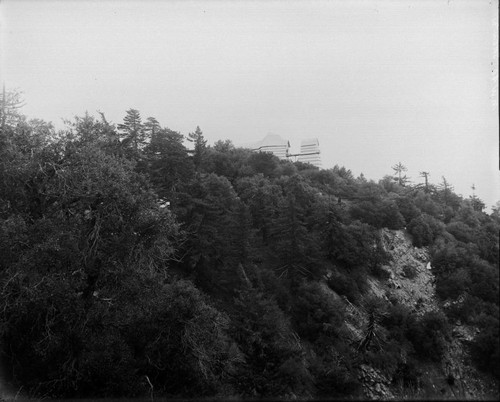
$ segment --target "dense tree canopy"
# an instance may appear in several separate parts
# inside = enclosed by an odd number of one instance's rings
[[[498,208],[489,216],[477,196],[465,199],[455,194],[450,182],[411,186],[402,163],[393,166],[397,180],[388,175],[378,183],[355,177],[345,168],[320,169],[235,147],[230,141],[219,141],[210,147],[199,128],[188,135],[195,148],[188,152],[183,135],[163,126],[152,116],[143,123],[139,111],[131,108],[117,128],[101,114],[99,120],[87,114],[67,122],[67,128],[57,133],[49,123],[28,119],[17,112],[18,99],[13,95],[6,99],[0,138],[0,344],[8,382],[36,397],[129,396],[158,395],[176,397],[205,396],[234,397],[360,397],[357,370],[362,362],[377,365],[406,386],[417,384],[412,364],[420,359],[440,359],[449,335],[449,322],[459,319],[481,330],[470,347],[481,369],[498,376],[498,235],[500,228]],[[371,303],[367,295],[367,278],[378,275],[391,258],[382,245],[381,229],[408,230],[416,247],[429,247],[438,296],[450,306],[443,314],[431,313],[417,319],[399,305],[388,308],[375,323],[383,328],[384,351],[374,346],[361,349],[346,336],[346,299],[363,309]]]

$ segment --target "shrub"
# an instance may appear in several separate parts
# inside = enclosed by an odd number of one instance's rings
[[[416,362],[410,358],[405,363],[401,362],[398,366],[394,374],[393,379],[393,383],[400,384],[407,388],[414,388],[418,387],[422,373],[417,367]]]
[[[414,279],[418,274],[418,272],[417,268],[411,265],[405,265],[403,268],[403,274],[406,278],[410,279]]]
[[[316,378],[317,395],[321,397],[336,398],[345,398],[347,397],[352,398],[361,391],[361,385],[357,379],[349,372],[347,370],[337,366],[336,368],[323,371]]]
[[[255,173],[261,173],[267,177],[274,177],[276,169],[279,167],[279,158],[274,155],[270,153],[264,152],[255,152],[250,155],[247,161],[248,165],[252,168]]]
[[[466,224],[460,221],[455,221],[450,223],[446,226],[446,230],[451,234],[459,241],[466,243],[473,241],[474,236],[473,229]]]
[[[433,271],[438,276],[452,273],[472,263],[472,257],[468,251],[464,247],[460,246],[455,243],[445,243],[433,247],[431,254],[432,254],[431,263],[432,263]]]
[[[339,270],[334,272],[328,280],[327,283],[330,288],[340,295],[346,296],[348,300],[353,303],[357,303],[361,296],[362,291],[366,282],[366,278],[362,274],[357,276],[362,280],[358,282],[354,276]]]
[[[359,221],[355,221],[348,225],[344,225],[331,237],[329,246],[332,250],[332,255],[334,260],[345,267],[351,269],[359,267],[374,267],[378,265],[386,264],[390,259],[390,254],[384,251],[380,241],[380,237],[376,230],[370,226]]]
[[[499,304],[499,275],[498,266],[497,268],[483,260],[477,259],[471,265],[469,269],[470,281],[470,294],[478,297],[487,302],[493,303],[497,305]]]
[[[401,196],[401,197],[396,198],[395,202],[401,214],[404,218],[405,222],[408,223],[413,219],[418,217],[422,213],[415,205],[412,199],[408,197]]]
[[[431,216],[426,214],[422,214],[422,215],[418,217],[413,219],[409,223],[407,227],[408,231],[413,237],[413,242],[414,246],[419,247],[427,246],[431,244],[444,229],[444,225],[440,222]]]
[[[321,336],[328,337],[335,336],[337,332],[344,320],[345,308],[343,303],[333,299],[326,294],[317,282],[303,282],[296,291],[292,312],[295,326],[299,335],[313,342],[317,341]]]
[[[390,229],[397,230],[404,227],[405,221],[394,202],[390,200],[378,200],[376,201],[362,201],[352,206],[350,210],[350,213],[353,219],[357,219],[361,221],[377,228],[381,228],[386,227]]]
[[[129,273],[133,277],[120,282],[120,291],[108,302],[95,295],[90,306],[60,278],[47,277],[28,293],[17,301],[16,306],[7,306],[0,328],[4,351],[12,363],[13,381],[16,386],[22,385],[32,394],[56,397],[89,396],[136,396],[148,393],[148,386],[141,381],[147,374],[158,392],[166,392],[176,395],[213,395],[219,387],[221,378],[232,365],[228,358],[229,341],[225,333],[228,325],[226,317],[207,304],[201,293],[190,282],[182,281],[169,285],[156,284]],[[102,289],[104,295],[111,289]],[[142,297],[147,291],[148,297]]]
[[[298,356],[295,356],[288,359],[282,364],[278,368],[276,379],[281,386],[280,387],[285,386],[288,392],[301,395],[312,389],[313,378],[312,377],[302,358]],[[279,388],[278,392],[269,391],[269,394],[279,394]]]
[[[282,278],[278,278],[274,270],[259,266],[261,267],[252,267],[246,271],[250,279],[254,274],[257,278],[255,281],[258,287],[264,290],[267,295],[274,298],[279,308],[283,311],[288,311],[292,303],[292,298],[287,281]]]
[[[387,269],[379,265],[375,265],[375,266],[371,268],[370,272],[377,278],[382,280],[386,280],[390,278],[391,272]]]
[[[410,318],[410,309],[403,304],[396,304],[388,307],[386,314],[382,316],[381,324],[390,332],[392,336],[397,332],[404,333],[404,332],[408,326]]]
[[[446,343],[450,330],[446,316],[442,313],[438,311],[432,311],[427,313],[419,319],[412,318],[409,323],[408,329],[406,334],[407,338],[411,341],[418,357],[425,359],[429,359],[433,361],[440,361],[444,351]]]
[[[290,391],[301,392],[302,384],[297,384],[297,388],[290,389],[290,382],[282,373],[288,369],[297,371],[296,376],[303,378],[305,367],[296,367],[302,365],[300,345],[293,335],[289,321],[273,299],[267,297],[260,292],[251,290],[241,292],[235,303],[238,311],[233,314],[231,324],[231,333],[245,357],[245,364],[239,364],[233,381],[236,388],[243,396],[255,396],[268,397],[284,395]]]
[[[479,368],[489,372],[497,378],[500,378],[500,347],[498,342],[500,334],[498,318],[491,316],[483,316],[480,322],[481,330],[472,343],[471,347],[471,351],[474,359],[477,363]]]
[[[334,353],[332,357],[328,354],[318,356],[312,361],[310,370],[314,377],[316,390],[316,396],[320,398],[337,399],[342,400],[342,399],[362,397],[362,388],[360,383],[348,368],[343,364],[342,357]]]
[[[499,309],[498,305],[487,302],[475,296],[465,293],[465,294],[446,308],[446,313],[449,318],[453,320],[459,320],[466,324],[476,325],[478,318],[483,315],[497,317],[499,316]]]
[[[205,296],[188,281],[182,280],[167,286],[149,306],[150,313],[146,312],[131,323],[134,345],[142,345],[144,355],[148,357],[147,369],[156,380],[155,388],[164,390],[170,394],[187,396],[198,395],[212,395],[217,392],[222,380],[228,370],[232,370],[233,363],[228,352],[231,344],[227,334],[229,330],[229,321],[227,316],[208,304]],[[147,337],[142,337],[147,329]]]
[[[413,243],[416,247],[420,247],[432,244],[433,238],[433,234],[431,229],[427,222],[421,217],[412,219],[408,226],[408,232],[412,235],[413,239]]]
[[[369,365],[381,371],[390,378],[394,375],[398,367],[402,362],[402,357],[400,345],[394,340],[390,340],[383,343],[383,349],[371,350],[365,352],[364,357],[364,362]]]
[[[414,203],[416,207],[424,213],[428,215],[436,218],[440,216],[443,212],[443,208],[441,204],[433,200],[430,194],[427,194],[421,191],[414,197]]]
[[[467,289],[470,284],[470,278],[466,269],[465,268],[461,268],[454,272],[447,274],[442,274],[437,277],[436,284],[436,293],[442,300],[451,299],[455,299],[461,295]]]

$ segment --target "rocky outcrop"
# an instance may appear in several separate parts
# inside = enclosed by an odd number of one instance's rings
[[[411,238],[405,231],[392,231],[385,228],[381,233],[384,247],[394,259],[384,268],[388,273],[388,280],[373,280],[369,281],[372,293],[380,296],[385,289],[384,296],[394,304],[399,303],[410,307],[417,316],[446,307],[446,303],[440,305],[435,293],[435,279],[430,261],[428,248],[417,248],[412,246]],[[445,352],[442,362],[431,369],[423,371],[435,391],[444,398],[461,399],[477,399],[499,394],[494,389],[494,381],[485,381],[483,376],[474,367],[467,352],[467,345],[477,334],[477,330],[460,322],[452,323],[452,335]]]
[[[491,399],[498,395],[497,383],[492,379],[487,379],[475,369],[467,352],[467,344],[472,341],[477,334],[477,330],[462,323],[452,323],[451,338],[440,363],[421,363],[419,370],[422,374],[422,382],[427,382],[427,390],[419,387],[409,390],[392,383],[392,378],[388,378],[379,370],[367,364],[360,364],[358,372],[358,378],[362,385],[365,398],[374,400],[405,399]],[[447,305],[438,301],[435,291],[435,281],[428,249],[412,247],[411,237],[404,231],[395,231],[384,229],[381,232],[383,247],[392,255],[392,261],[381,269],[383,279],[372,277],[367,278],[370,294],[389,303],[406,305],[418,318],[427,312],[439,310]],[[340,296],[324,284],[324,290],[337,300],[342,300],[345,307],[345,321],[339,333],[357,349],[365,337],[369,316],[365,308],[353,304],[344,296]],[[385,329],[379,326],[376,331],[383,334]]]
[[[371,400],[381,400],[394,399],[395,397],[390,389],[391,380],[385,376],[378,370],[368,365],[362,364],[359,368],[359,372],[358,379],[362,384],[365,397]]]
[[[435,279],[431,269],[429,269],[430,261],[429,253],[427,248],[417,248],[412,246],[411,237],[406,232],[401,230],[395,231],[384,229],[381,232],[382,244],[385,250],[391,254],[393,260],[387,265],[381,268],[387,272],[387,277],[386,281],[374,280],[369,281],[372,293],[380,297],[383,291],[383,297],[388,299],[394,304],[402,304],[412,309],[418,317],[429,311],[440,309],[439,308],[435,294]]]

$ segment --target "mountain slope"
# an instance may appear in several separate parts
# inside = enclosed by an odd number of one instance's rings
[[[433,398],[456,399],[494,399],[498,394],[498,383],[492,377],[480,372],[473,366],[467,345],[472,341],[479,330],[458,321],[452,324],[450,335],[446,342],[443,355],[439,362],[421,361],[417,364],[416,371],[420,374],[417,386],[409,389],[395,383],[387,373],[368,364],[360,364],[358,377],[363,386],[364,395],[370,399]],[[407,307],[415,317],[421,317],[430,312],[442,312],[442,306],[436,297],[435,286],[435,279],[430,261],[429,251],[426,247],[418,248],[413,246],[411,237],[406,231],[382,229],[381,233],[384,249],[390,253],[392,261],[383,267],[383,278],[368,277],[369,290],[364,300],[370,300],[370,296],[385,301],[385,307],[398,305]],[[348,312],[346,322],[347,334],[355,345],[362,342],[369,319],[366,309],[351,303],[346,298],[342,297]],[[380,323],[375,332],[383,335],[386,330]]]

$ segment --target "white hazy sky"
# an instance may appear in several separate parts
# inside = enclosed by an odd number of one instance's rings
[[[477,195],[490,205],[500,199],[498,112],[498,0],[258,1],[46,1],[1,0],[1,79],[7,87],[23,90],[26,103],[24,114],[51,121],[59,128],[63,128],[62,119],[100,110],[114,123],[120,123],[128,108],[137,108],[144,118],[154,115],[163,125],[187,135],[199,124],[210,144],[219,139],[230,139],[236,144],[257,141],[272,132],[290,140],[293,148],[298,149],[301,138],[319,138],[324,168],[338,164],[375,181],[392,172],[391,166],[401,161],[414,181],[421,182],[419,171],[429,171],[431,182],[439,183],[444,175],[458,193],[468,197],[474,182]]]

